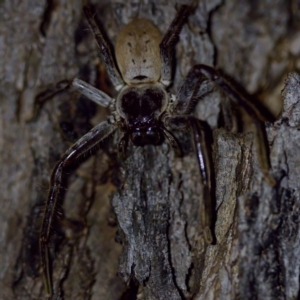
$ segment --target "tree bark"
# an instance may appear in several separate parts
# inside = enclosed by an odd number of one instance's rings
[[[265,181],[259,165],[252,132],[236,133],[220,128],[220,102],[228,103],[227,96],[215,90],[198,104],[195,115],[210,124],[214,131],[213,152],[215,175],[216,213],[215,231],[217,243],[210,245],[205,244],[201,224],[201,206],[202,192],[196,160],[188,136],[180,137],[186,155],[182,158],[177,158],[166,143],[159,147],[130,148],[128,156],[124,161],[117,158],[115,139],[107,141],[99,151],[70,174],[67,192],[61,203],[64,213],[59,223],[55,226],[50,246],[54,293],[53,299],[299,299],[299,214],[300,200],[299,189],[300,103],[300,77],[295,72],[288,76],[283,93],[283,112],[274,124],[266,124],[270,149],[272,172],[277,181],[276,187],[270,187]],[[45,299],[40,268],[38,242],[39,229],[51,171],[58,159],[70,145],[93,126],[105,119],[108,112],[74,93],[62,93],[44,105],[36,118],[32,119],[35,96],[50,84],[77,76],[114,96],[114,92],[108,80],[94,42],[82,13],[82,5],[80,0],[18,1],[3,0],[0,4],[0,79],[0,150],[1,201],[0,222],[0,299]],[[197,8],[182,31],[176,51],[176,69],[171,93],[176,92],[190,68],[198,63],[216,66],[265,103],[274,114],[278,115],[282,105],[280,92],[289,71],[298,71],[300,48],[298,31],[300,18],[297,1],[214,0],[199,2]],[[120,28],[136,16],[150,19],[165,33],[176,12],[176,1],[139,1],[130,3],[121,1],[95,1],[102,22],[113,42]],[[241,114],[240,109],[234,108],[236,114]]]

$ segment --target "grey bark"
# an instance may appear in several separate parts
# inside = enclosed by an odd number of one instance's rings
[[[279,184],[272,189],[264,180],[258,163],[252,132],[237,134],[217,128],[220,100],[228,100],[216,90],[198,105],[196,115],[214,127],[214,142],[213,151],[216,187],[216,245],[206,245],[202,235],[200,215],[201,188],[195,157],[188,142],[183,140],[187,155],[177,159],[165,143],[160,147],[131,148],[129,157],[120,165],[116,159],[112,140],[70,175],[69,185],[63,204],[65,215],[55,230],[50,246],[53,263],[54,299],[118,299],[134,292],[135,284],[128,291],[124,282],[129,283],[133,276],[140,282],[138,299],[299,299],[299,167],[300,77],[295,73],[289,76],[283,93],[284,105],[283,113],[275,124],[267,124],[273,173]],[[36,119],[31,120],[34,97],[51,83],[77,76],[113,95],[113,90],[107,82],[96,47],[82,14],[80,1],[0,1],[0,76],[1,80],[0,101],[0,177],[1,202],[0,221],[0,299],[44,299],[38,256],[38,233],[51,170],[58,159],[74,140],[86,132],[92,125],[105,119],[106,112],[73,94],[65,93],[46,103]],[[299,68],[300,41],[299,36],[299,14],[297,1],[216,0],[199,3],[197,9],[183,29],[177,49],[177,64],[172,92],[176,90],[191,67],[197,63],[216,65],[267,104],[275,115],[281,109],[280,92],[288,72]],[[150,18],[164,33],[175,14],[176,1],[140,1],[128,3],[124,1],[98,1],[99,14],[113,42],[120,27],[136,16]],[[116,235],[122,246],[114,241]]]

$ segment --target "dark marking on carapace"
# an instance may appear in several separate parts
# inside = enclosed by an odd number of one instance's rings
[[[132,79],[143,81],[142,80],[149,78],[147,76],[139,75],[140,76],[136,76]]]

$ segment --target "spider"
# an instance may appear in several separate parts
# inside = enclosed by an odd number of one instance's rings
[[[146,145],[161,145],[165,140],[177,154],[181,154],[180,146],[172,131],[188,128],[191,132],[198,163],[203,190],[202,217],[201,221],[206,242],[211,244],[214,240],[213,233],[213,205],[212,172],[213,168],[211,150],[209,141],[210,130],[205,123],[191,115],[199,99],[199,93],[208,82],[213,83],[222,91],[227,94],[232,101],[241,106],[252,119],[256,129],[257,144],[261,168],[264,176],[270,185],[274,185],[275,181],[269,171],[270,169],[264,125],[263,121],[274,121],[272,116],[262,107],[255,105],[239,92],[216,70],[212,67],[201,64],[196,65],[189,71],[183,84],[176,95],[170,95],[168,88],[172,81],[172,55],[174,47],[179,38],[179,34],[188,17],[194,11],[192,6],[182,5],[173,20],[163,38],[158,29],[148,19],[135,19],[124,27],[120,32],[117,38],[114,55],[111,49],[110,44],[96,18],[94,8],[86,5],[83,10],[99,47],[101,55],[112,83],[118,92],[116,100],[85,82],[76,78],[70,81],[63,81],[58,84],[52,95],[64,89],[73,89],[100,105],[111,108],[112,113],[108,120],[96,126],[76,142],[61,158],[55,166],[51,176],[50,187],[45,208],[40,234],[40,250],[42,269],[47,294],[52,295],[52,288],[49,263],[48,244],[57,203],[63,192],[63,178],[66,174],[66,170],[83,156],[90,155],[99,143],[119,130],[123,134],[118,143],[118,151],[122,154],[126,153],[129,141],[135,146],[142,147]]]

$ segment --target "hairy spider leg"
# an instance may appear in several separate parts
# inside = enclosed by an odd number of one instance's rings
[[[63,80],[50,87],[46,90],[38,95],[37,95],[36,99],[36,103],[38,104],[48,100],[48,99],[52,98],[57,94],[69,89],[77,92],[91,100],[97,104],[104,107],[108,107],[113,101],[111,97],[102,91],[96,88],[89,84],[84,81],[77,78],[72,79],[74,80]]]
[[[176,156],[181,157],[182,155],[182,151],[176,139],[170,131],[165,128],[162,128],[164,135],[166,138],[169,144],[172,148],[175,153]]]
[[[212,82],[236,104],[242,107],[251,118],[256,130],[255,131],[255,139],[257,147],[259,162],[264,176],[268,183],[272,186],[276,185],[276,181],[270,173],[271,166],[270,165],[269,152],[267,138],[264,123],[265,121],[274,122],[275,119],[271,113],[262,105],[258,102],[252,102],[234,88],[234,86],[227,81],[217,70],[209,66],[200,64],[193,67],[188,74],[185,81],[178,94],[176,102],[174,106],[175,113],[180,114],[188,114],[193,110],[200,96],[203,96],[212,89],[210,86],[206,87],[201,94],[195,92],[194,86],[201,89],[201,87],[206,80]],[[195,101],[195,95],[197,96]]]
[[[100,106],[107,107],[113,103],[113,99],[108,95],[100,90],[85,82],[77,78],[72,79],[74,80],[63,80],[49,87],[44,91],[36,96],[34,104],[34,111],[32,116],[29,121],[32,120],[38,116],[39,112],[45,103],[56,95],[63,92],[67,90],[75,91],[86,97]]]
[[[107,107],[111,104],[112,104],[113,100],[111,97],[102,91],[96,88],[82,80],[76,78],[71,81],[69,86],[71,90],[77,91],[78,92],[82,95],[86,97],[90,100],[99,105],[103,107]]]
[[[225,79],[214,68],[201,64],[193,67],[188,74],[176,97],[176,101],[174,104],[173,112],[174,116],[167,115],[164,122],[166,126],[175,129],[182,129],[188,126],[192,131],[193,139],[199,167],[204,193],[202,204],[203,205],[202,216],[202,224],[206,241],[209,243],[213,242],[213,222],[214,195],[212,190],[213,180],[213,166],[211,152],[212,133],[208,125],[204,122],[190,116],[199,100],[212,90],[210,83],[214,83],[235,103],[242,107],[252,119],[256,129],[256,139],[259,162],[264,176],[267,182],[273,187],[276,183],[275,178],[269,173],[270,167],[267,138],[263,121],[268,121],[272,122],[276,120],[264,107],[259,104],[253,103],[242,95]]]
[[[213,172],[212,151],[211,147],[212,139],[212,131],[206,122],[201,121],[194,117],[189,115],[178,115],[176,116],[168,116],[165,122],[166,126],[175,130],[183,129],[187,127],[191,129],[195,151],[197,159],[203,191],[203,197],[201,200],[201,220],[205,241],[210,244],[214,242],[213,228],[214,220],[214,209],[215,203],[214,194],[212,189],[213,183]]]
[[[112,53],[112,48],[110,43],[105,33],[101,24],[100,20],[98,20],[96,10],[91,6],[84,6],[83,9],[85,14],[93,33],[98,46],[99,46],[100,52],[105,65],[109,76],[116,90],[119,91],[125,84],[119,71],[116,65],[115,59]]]
[[[50,183],[50,188],[47,199],[40,232],[40,251],[42,266],[42,270],[47,294],[51,297],[52,291],[52,285],[50,273],[48,249],[48,244],[54,219],[58,201],[63,196],[64,190],[64,178],[66,175],[66,171],[75,164],[81,158],[90,156],[99,146],[100,142],[112,134],[117,128],[107,122],[103,122],[96,126],[75,143],[71,148],[69,148],[55,166],[53,171],[52,171]]]
[[[206,242],[211,244],[214,240],[213,235],[214,213],[215,201],[214,194],[212,189],[213,183],[213,173],[212,150],[211,146],[212,138],[212,133],[210,127],[205,122],[201,121],[194,117],[189,117],[189,124],[192,130],[195,151],[196,153],[201,179],[203,186],[203,198],[201,202],[201,219],[204,236]]]
[[[170,128],[179,130],[187,127],[191,129],[195,151],[197,158],[201,181],[203,189],[203,199],[201,199],[201,221],[205,239],[207,243],[213,243],[214,241],[213,229],[214,221],[214,216],[215,196],[212,189],[213,183],[213,172],[212,151],[211,147],[212,139],[212,133],[210,127],[204,122],[190,115],[199,101],[200,97],[204,96],[211,91],[212,87],[205,76],[197,71],[197,68],[193,67],[189,72],[176,96],[176,102],[174,103],[173,116],[168,115],[165,121],[165,125]],[[176,152],[171,142],[170,144]]]
[[[213,85],[206,76],[201,73],[200,74],[198,70],[197,66],[192,67],[188,73],[183,83],[176,96],[176,100],[174,104],[174,115],[187,115],[193,112],[199,100],[207,94],[212,91]]]
[[[162,62],[162,66],[160,82],[165,86],[169,86],[172,81],[172,67],[173,51],[175,46],[179,39],[179,35],[181,30],[183,26],[186,22],[189,15],[192,11],[192,7],[187,5],[182,5],[169,27],[162,40],[160,44],[160,53]]]
[[[273,122],[276,120],[269,111],[258,102],[253,102],[248,99],[239,92],[237,91],[235,87],[226,80],[218,71],[211,67],[204,65],[200,64],[193,67],[193,71],[196,76],[204,76],[208,79],[216,84],[219,89],[223,92],[235,103],[243,108],[246,112],[252,119],[252,121],[255,126],[255,138],[258,155],[259,162],[264,176],[266,180],[270,186],[276,186],[276,181],[270,173],[271,165],[270,166],[269,151],[267,137],[264,124],[262,124],[266,121]]]

